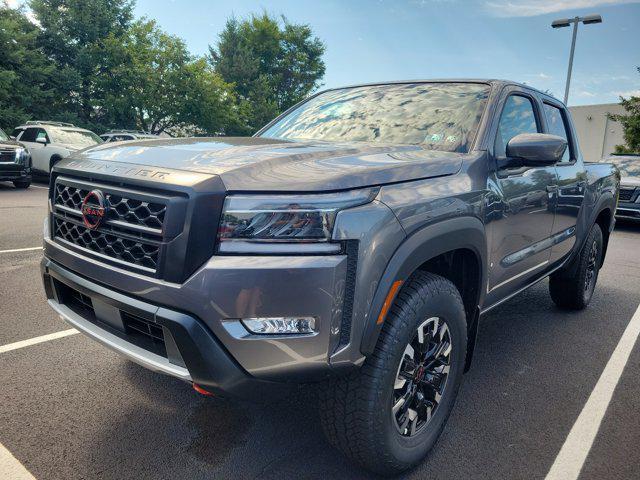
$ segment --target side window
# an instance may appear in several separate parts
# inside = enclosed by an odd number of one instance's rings
[[[27,142],[35,142],[38,135],[39,128],[27,128],[22,135],[20,139],[20,141]]]
[[[37,135],[36,139],[44,139],[48,142],[49,142],[49,138],[44,129],[38,129]]]
[[[25,130],[20,128],[15,128],[17,129],[14,129],[11,135],[13,138],[17,139],[20,134]]]
[[[497,157],[506,157],[506,146],[509,141],[518,134],[529,133],[538,133],[540,130],[537,122],[533,105],[529,98],[521,95],[511,95],[505,103],[500,119],[497,132],[494,150]]]
[[[567,141],[569,145],[565,151],[561,161],[564,162],[571,161],[570,142],[564,116],[562,112],[558,107],[545,103],[544,105],[544,109],[548,127],[548,133],[562,137]]]

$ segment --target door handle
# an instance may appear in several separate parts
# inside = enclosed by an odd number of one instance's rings
[[[547,185],[546,188],[547,192],[552,193],[557,191],[558,190],[558,186],[556,185]]]

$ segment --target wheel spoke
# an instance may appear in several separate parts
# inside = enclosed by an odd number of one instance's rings
[[[394,390],[402,389],[407,382],[408,381],[404,378],[401,378],[401,376],[399,374],[395,381],[394,386]]]

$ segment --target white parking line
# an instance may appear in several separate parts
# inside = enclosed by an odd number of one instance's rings
[[[18,249],[0,250],[0,254],[5,253],[12,253],[28,251],[42,250],[44,248],[40,246],[41,247],[18,248],[20,249]]]
[[[29,339],[8,344],[0,347],[0,353],[3,353],[22,348],[29,346],[72,335],[79,333],[79,331],[73,328],[66,330],[57,332]]]
[[[640,332],[640,305],[626,328],[598,381],[570,432],[545,479],[548,480],[573,480],[577,479],[590,451],[616,387],[635,344]]]
[[[0,442],[0,475],[4,478],[14,480],[35,480],[35,478]]]

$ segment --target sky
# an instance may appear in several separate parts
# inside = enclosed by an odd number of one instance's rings
[[[156,20],[165,31],[183,38],[193,54],[207,54],[209,45],[215,45],[227,18],[233,15],[240,18],[265,11],[275,15],[285,15],[290,22],[310,24],[314,33],[326,44],[324,88],[378,81],[456,77],[501,78],[523,82],[563,98],[571,39],[571,28],[551,29],[553,19],[596,13],[603,15],[603,24],[579,25],[569,101],[569,105],[577,105],[618,102],[618,96],[640,95],[640,74],[636,69],[640,64],[640,0],[324,0],[137,0],[134,14]]]
[[[233,15],[241,19],[263,11],[277,16],[284,15],[290,22],[309,24],[314,32],[326,45],[326,74],[321,83],[327,88],[379,81],[439,78],[500,78],[526,83],[563,99],[571,39],[571,28],[551,29],[550,24],[555,19],[597,13],[603,16],[603,24],[579,25],[569,100],[569,106],[619,102],[619,96],[640,95],[640,0],[226,0],[136,0],[135,16],[153,19],[168,33],[181,37],[193,55],[206,55],[210,45],[215,45],[227,19]],[[1,0],[14,7],[24,4],[26,0]]]

